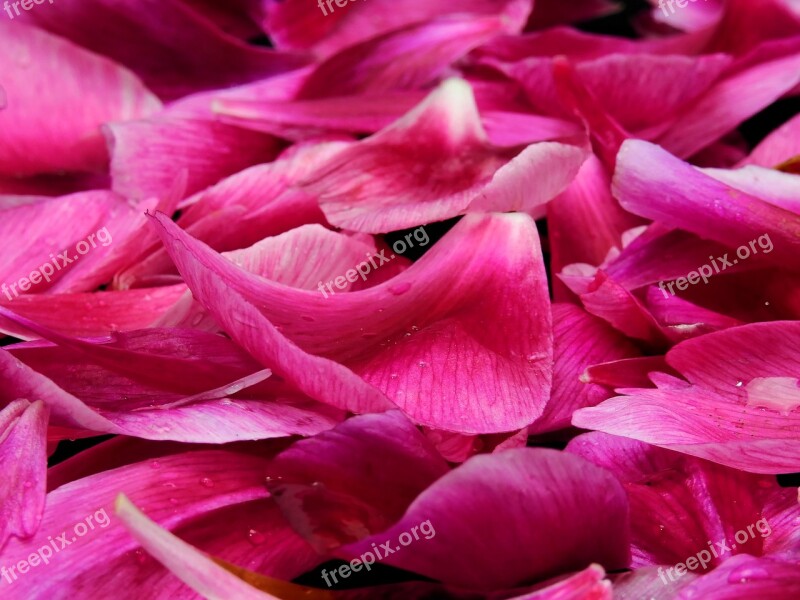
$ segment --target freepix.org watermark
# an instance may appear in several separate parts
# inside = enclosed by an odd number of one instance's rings
[[[10,585],[17,581],[19,575],[24,575],[31,569],[43,564],[47,565],[54,555],[73,543],[80,537],[85,536],[89,531],[94,530],[96,525],[103,529],[110,525],[110,519],[104,508],[88,516],[82,521],[75,524],[72,530],[72,535],[66,531],[55,537],[48,536],[48,543],[29,555],[27,560],[21,560],[9,567],[4,566],[0,567],[0,574]]]
[[[364,566],[368,572],[377,560],[381,560],[409,545],[413,542],[420,539],[419,532],[423,534],[426,540],[433,538],[436,534],[435,530],[431,524],[430,519],[416,526],[412,527],[410,531],[403,532],[398,537],[399,545],[392,546],[392,539],[380,545],[373,543],[373,550],[364,552],[359,558],[354,559],[348,564],[340,566],[337,570],[329,572],[323,568],[321,575],[329,588],[333,585],[328,577],[332,578],[334,583],[338,585],[337,574],[343,579],[347,578],[354,572],[359,572]]]
[[[333,4],[335,3],[338,7],[342,8],[346,6],[350,2],[354,2],[357,0],[318,0],[318,5],[322,12],[325,17],[328,13],[323,5],[326,4],[331,13],[334,12]]]
[[[399,239],[392,244],[392,248],[396,254],[385,257],[386,249],[376,254],[367,253],[368,261],[361,262],[353,269],[348,270],[344,276],[340,276],[324,285],[321,280],[318,285],[319,290],[327,299],[326,286],[331,295],[335,294],[334,285],[340,289],[345,289],[348,282],[355,283],[360,275],[363,281],[371,271],[378,268],[414,246],[412,239],[417,241],[420,247],[425,247],[430,241],[428,234],[422,226],[405,235],[404,239]],[[376,263],[375,258],[380,262]]]
[[[687,558],[685,563],[680,563],[665,570],[660,566],[657,571],[664,585],[668,583],[666,577],[667,575],[670,581],[675,581],[687,573],[687,569],[693,571],[699,567],[705,570],[712,559],[712,553],[714,558],[718,558],[728,552],[743,546],[750,540],[755,538],[755,529],[764,539],[773,532],[766,518],[762,519],[744,529],[737,531],[734,536],[735,543],[728,544],[727,540],[718,541],[713,543],[709,540],[707,544],[709,549],[703,549],[694,556]],[[673,577],[673,570],[676,575]]]
[[[699,0],[659,0],[658,7],[663,11],[664,15],[668,17],[676,12],[675,5],[676,4],[681,8],[686,8],[689,3],[693,3]],[[667,7],[669,7],[670,12],[668,12]]]
[[[90,249],[98,247],[95,239],[103,246],[107,246],[112,242],[112,238],[107,228],[103,227],[94,234],[89,235],[86,240],[79,241],[75,246],[75,254],[70,258],[70,251],[66,250],[58,255],[50,254],[51,261],[44,263],[27,277],[22,277],[16,282],[8,284],[4,283],[0,286],[0,290],[9,301],[19,296],[21,292],[28,292],[31,287],[44,281],[49,283],[54,274],[76,261],[83,255],[87,254]]]
[[[21,4],[22,10],[30,11],[34,4],[43,4],[45,0],[24,0],[11,2],[7,0],[3,6],[4,10],[7,12],[9,19],[14,19],[14,14],[12,14],[12,7],[18,17],[21,15],[19,8]],[[55,0],[48,0],[49,4],[53,4]]]
[[[709,256],[712,264],[706,264],[689,273],[686,278],[682,277],[666,284],[666,288],[670,291],[668,295],[663,279],[658,286],[667,299],[670,294],[675,295],[674,286],[682,291],[687,289],[689,284],[695,285],[702,280],[706,285],[710,277],[739,263],[739,260],[745,260],[752,255],[758,254],[757,244],[764,254],[768,254],[773,250],[774,246],[768,234],[764,234],[757,239],[750,241],[748,245],[741,245],[736,252],[737,259],[729,260],[727,253],[720,257]]]

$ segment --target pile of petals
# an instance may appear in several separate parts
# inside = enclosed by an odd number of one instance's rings
[[[535,0],[29,0],[4,4],[0,18],[0,599],[283,599],[628,600],[800,598],[800,117],[800,3],[794,0],[639,1]]]

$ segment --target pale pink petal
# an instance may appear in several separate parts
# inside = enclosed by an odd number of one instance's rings
[[[122,493],[115,502],[115,514],[147,552],[162,563],[175,575],[190,587],[207,598],[235,598],[243,600],[276,600],[275,596],[257,590],[216,563],[209,557],[164,529],[147,517],[128,500]]]
[[[268,458],[231,451],[199,451],[161,457],[90,476],[64,485],[49,493],[42,523],[34,538],[24,541],[11,540],[2,555],[4,564],[14,565],[53,540],[57,551],[53,551],[48,565],[41,564],[11,583],[0,578],[0,590],[4,597],[21,598],[52,597],[66,594],[78,598],[88,589],[96,590],[100,598],[129,594],[123,597],[139,597],[163,583],[170,589],[169,574],[148,557],[114,514],[113,505],[118,494],[123,493],[146,511],[149,518],[189,539],[218,538],[222,541],[231,541],[224,510],[255,501],[266,502],[267,492],[263,484]],[[293,535],[275,523],[275,543],[290,553],[279,575],[291,579],[314,565],[308,562],[312,549],[283,538]],[[248,532],[237,518],[236,530],[240,541],[231,558],[242,559],[241,552],[250,545],[248,560],[258,560],[265,550],[249,541]],[[251,504],[250,529],[259,528],[269,536],[272,518]],[[217,555],[226,560],[228,554],[223,548],[208,545],[210,551],[224,550]],[[86,530],[82,537],[74,527],[82,521]],[[66,545],[55,540],[61,533],[65,535]],[[107,576],[111,568],[115,577]],[[173,594],[183,593],[179,587]],[[262,519],[254,518],[260,512]]]
[[[719,181],[683,162],[653,144],[631,139],[624,144],[619,154],[613,189],[623,208],[647,218],[656,219],[669,226],[677,227],[723,244],[733,249],[768,234],[774,245],[774,252],[759,254],[758,259],[777,262],[784,268],[796,265],[800,241],[800,216],[759,197],[752,196]]]

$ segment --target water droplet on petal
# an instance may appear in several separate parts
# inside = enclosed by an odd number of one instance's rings
[[[159,461],[155,460],[151,462],[150,466],[154,469],[159,469],[161,465]]]
[[[139,563],[142,564],[147,561],[147,557],[143,549],[138,549],[133,552],[135,560]]]
[[[736,568],[729,574],[728,581],[730,583],[744,583],[755,580],[765,580],[770,578],[770,574],[766,568],[760,566],[744,565],[742,567]]]
[[[248,537],[249,541],[255,545],[260,545],[266,540],[265,536],[261,533],[254,529],[250,529],[248,533]]]
[[[418,366],[422,368],[426,367],[427,365],[428,364],[424,361],[419,361]]]
[[[406,283],[401,283],[390,286],[388,289],[389,292],[395,295],[401,295],[407,292],[411,287],[411,283],[405,282]]]
[[[209,478],[205,477],[200,480],[201,485],[205,487],[210,488],[214,487],[214,481]]]

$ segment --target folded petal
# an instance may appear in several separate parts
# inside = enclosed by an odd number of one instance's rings
[[[196,298],[234,339],[267,367],[315,399],[362,413],[367,406],[388,408],[387,395],[419,424],[464,433],[492,433],[517,430],[531,423],[540,414],[550,386],[551,337],[549,304],[538,236],[533,221],[525,215],[491,215],[466,217],[416,264],[390,280],[364,290],[326,297],[315,292],[296,290],[246,273],[181,231],[163,215],[155,215],[166,247]],[[492,330],[483,328],[490,315],[497,315]],[[465,367],[454,371],[450,366],[456,358]],[[314,371],[328,383],[311,376]]]
[[[445,82],[407,115],[379,133],[339,153],[308,178],[305,189],[319,196],[322,208],[331,224],[354,230],[376,233],[406,228],[463,214],[469,210],[484,211],[528,210],[543,204],[562,191],[577,173],[586,156],[585,151],[577,147],[555,143],[543,143],[530,146],[518,154],[493,148],[482,126],[470,86],[462,80],[452,79]]]

